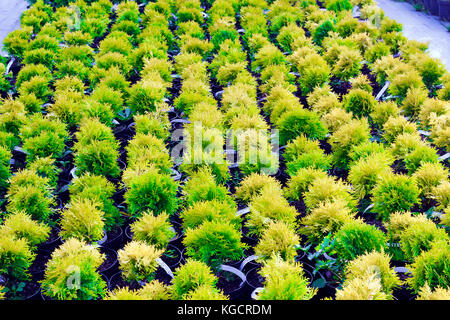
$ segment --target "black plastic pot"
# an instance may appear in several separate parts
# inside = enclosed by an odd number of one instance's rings
[[[234,275],[235,277],[239,278],[239,281],[237,287],[223,288],[223,293],[228,296],[232,299],[244,299],[245,290],[244,289],[246,282],[246,275],[236,268],[228,265],[221,265],[220,270],[221,268],[221,272],[226,273],[230,273]],[[224,278],[220,278],[219,276],[219,281],[218,285],[220,288],[221,280],[226,279]],[[226,283],[226,281],[223,282]]]
[[[105,242],[102,246],[105,247],[115,250],[118,250],[123,243],[123,239],[124,235],[123,234],[123,230],[121,227],[117,227],[116,230],[108,232],[107,234],[107,238]]]
[[[450,21],[450,1],[446,0],[438,0],[438,10],[440,19],[447,21]]]
[[[107,255],[107,260],[104,262],[110,262],[106,264],[102,264],[99,268],[99,273],[103,274],[108,278],[113,275],[113,274],[115,270],[115,266],[118,264],[118,260],[116,251],[106,247],[100,247],[100,252],[106,255]]]
[[[438,16],[439,14],[439,6],[438,1],[440,0],[429,0],[430,2],[429,7],[430,5],[429,10],[430,14],[433,15]]]

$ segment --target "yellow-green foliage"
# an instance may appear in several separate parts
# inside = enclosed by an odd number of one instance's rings
[[[202,201],[196,202],[191,206],[187,208],[180,213],[180,217],[183,221],[183,226],[185,229],[197,227],[206,221],[218,221],[227,222],[235,226],[239,230],[241,223],[241,218],[235,215],[237,209],[235,205],[231,205],[229,202],[216,200],[211,200],[209,201]]]
[[[349,160],[349,153],[352,147],[361,143],[369,140],[370,134],[369,127],[368,123],[366,119],[362,119],[358,120],[354,119],[348,123],[343,125],[334,132],[331,136],[329,141],[332,147],[333,153],[333,160],[337,166],[345,168],[348,166]]]
[[[137,133],[126,147],[129,166],[132,167],[136,165],[145,166],[153,165],[162,172],[168,173],[170,168],[172,165],[172,161],[166,149],[164,142],[160,139],[151,134],[147,134]]]
[[[176,300],[181,300],[185,298],[187,294],[195,290],[199,287],[205,285],[211,287],[215,287],[218,280],[209,267],[205,263],[191,259],[187,259],[186,263],[176,269],[174,273],[174,277],[172,281],[172,285],[170,288],[171,297]]]
[[[105,261],[105,255],[100,253],[99,249],[75,238],[70,238],[52,253],[50,261],[47,263],[44,278],[42,282],[42,293],[54,299],[63,300],[94,300],[105,296],[106,284],[96,269]],[[78,286],[73,284],[75,272],[79,272],[80,282]]]
[[[353,89],[359,89],[364,90],[370,93],[372,92],[372,88],[370,84],[370,82],[366,75],[362,74],[359,74],[359,75],[349,80]]]
[[[366,196],[371,194],[373,189],[381,177],[392,172],[390,166],[393,161],[394,160],[388,156],[381,153],[378,153],[366,158],[362,158],[353,164],[350,169],[348,179],[351,183],[353,187],[355,195],[359,198],[363,198]]]
[[[133,233],[133,240],[141,241],[154,246],[159,249],[165,249],[170,241],[176,234],[168,219],[169,217],[166,213],[162,213],[155,217],[152,212],[149,211],[142,214],[142,216],[131,225],[131,230]]]
[[[373,211],[377,213],[382,220],[389,220],[390,213],[397,211],[408,211],[416,204],[422,203],[419,197],[420,191],[414,178],[405,175],[389,173],[380,177],[375,186],[372,193],[374,206]]]
[[[415,292],[419,292],[422,287],[427,283],[430,287],[431,291],[439,287],[445,289],[449,289],[449,285],[450,267],[448,263],[450,256],[450,247],[448,241],[440,241],[433,244],[431,249],[427,251],[424,250],[414,261],[411,266],[407,266],[411,271],[412,277],[406,280]]]
[[[304,200],[306,207],[310,210],[319,207],[323,203],[327,201],[333,202],[338,200],[336,199],[342,199],[345,203],[347,207],[351,209],[356,207],[356,203],[355,199],[351,196],[351,187],[344,182],[340,180],[335,180],[335,178],[331,176],[328,176],[324,178],[318,178],[313,181],[309,187],[308,191],[304,195]]]
[[[437,186],[432,188],[431,193],[432,198],[436,200],[438,203],[438,207],[436,208],[441,209],[446,208],[450,206],[450,181],[447,180],[442,182]]]
[[[418,132],[407,132],[398,134],[391,146],[391,153],[398,159],[403,159],[405,156],[418,147],[424,144]]]
[[[327,113],[323,115],[321,119],[322,121],[330,132],[333,133],[343,125],[351,121],[353,117],[353,114],[346,111],[345,109],[341,108],[333,108]]]
[[[384,292],[380,278],[377,273],[371,273],[373,274],[368,274],[363,277],[358,277],[353,279],[349,281],[344,281],[343,288],[336,291],[336,300],[390,300],[393,298]]]
[[[255,249],[255,253],[258,257],[258,260],[262,261],[270,258],[273,254],[277,254],[283,259],[287,261],[294,261],[294,259],[297,254],[296,248],[300,243],[299,238],[293,229],[285,223],[281,221],[270,223],[267,228],[262,234],[261,238]]]
[[[439,116],[432,116],[430,120],[431,126],[431,137],[434,143],[437,147],[444,148],[448,153],[450,150],[450,114],[449,113]]]
[[[309,300],[316,294],[317,290],[309,287],[308,285],[308,281],[300,264],[296,262],[289,262],[284,260],[279,256],[274,255],[270,260],[264,262],[260,273],[265,279],[264,284],[264,288],[257,296],[257,300]]]
[[[4,300],[5,299],[5,295],[4,288],[3,286],[0,286],[0,300]]]
[[[401,284],[400,280],[394,269],[390,267],[390,257],[386,253],[374,251],[360,256],[348,263],[345,269],[345,275],[346,281],[350,281],[356,278],[363,278],[369,274],[377,274],[381,281],[383,291],[387,294],[391,294],[393,290]]]
[[[351,77],[357,76],[362,66],[361,62],[362,58],[358,50],[351,49],[342,45],[340,53],[336,62],[333,66],[333,70],[332,70],[336,77],[340,78],[341,80],[348,81]]]
[[[229,300],[228,296],[224,295],[222,291],[216,288],[206,284],[202,285],[201,285],[187,294],[186,294],[184,299],[187,300]]]
[[[419,87],[421,88],[412,88],[408,89],[405,97],[402,102],[401,108],[406,116],[409,116],[415,118],[418,116],[420,111],[423,104],[428,98],[428,92],[425,88]]]
[[[88,199],[82,199],[78,200],[75,200],[70,203],[68,209],[62,211],[61,226],[61,230],[60,234],[64,239],[68,239],[74,237],[87,242],[94,242],[100,240],[104,235],[104,213],[98,209],[100,205],[98,202]]]
[[[287,187],[284,191],[285,195],[290,199],[296,200],[300,200],[303,195],[309,188],[312,183],[317,179],[323,179],[327,177],[327,173],[321,170],[312,168],[300,168],[296,173],[288,182]]]
[[[408,121],[404,116],[399,116],[397,117],[390,117],[384,124],[382,129],[383,131],[383,139],[388,143],[392,143],[400,134],[409,133],[417,133],[417,126],[415,123]]]
[[[133,241],[126,244],[124,248],[118,251],[119,267],[122,272],[123,277],[129,281],[137,281],[152,280],[155,272],[158,267],[158,263],[157,259],[159,259],[163,252],[163,250],[158,249],[154,246],[141,241]]]
[[[196,260],[201,261],[209,265],[216,271],[222,263],[227,260],[238,261],[243,257],[243,250],[246,246],[241,241],[241,234],[240,230],[236,230],[236,227],[227,222],[217,221],[205,221],[199,227],[192,229],[187,229],[183,241],[186,248],[186,254]]]
[[[0,235],[0,275],[11,277],[20,280],[27,280],[29,277],[28,270],[35,259],[35,255],[29,246],[28,241],[24,238],[17,239],[11,234],[2,232]]]
[[[380,252],[386,249],[386,236],[381,230],[372,225],[368,225],[359,219],[355,219],[343,225],[335,235],[335,249],[338,259],[344,262],[352,260],[361,255],[369,252],[376,251]]]
[[[7,216],[3,223],[0,227],[0,234],[9,234],[18,239],[25,239],[29,244],[31,248],[43,242],[48,238],[51,228],[45,224],[37,222],[31,219],[31,217],[25,213],[21,211]]]
[[[322,242],[323,237],[330,233],[334,233],[340,229],[344,224],[353,220],[354,218],[354,214],[347,206],[346,202],[342,199],[338,198],[333,202],[329,200],[323,202],[317,207],[311,210],[311,212],[301,219],[300,224],[303,225],[299,232],[307,236],[308,240],[314,243]]]
[[[420,189],[422,194],[428,196],[431,192],[433,187],[435,187],[446,180],[448,180],[448,170],[440,163],[433,163],[427,162],[422,164],[414,173],[413,176],[417,182],[417,184]]]
[[[448,244],[450,243],[450,239],[444,229],[438,228],[434,222],[430,220],[426,222],[418,223],[413,223],[408,226],[400,235],[400,247],[403,252],[406,259],[412,261],[420,255],[421,253],[430,249],[435,241],[442,241]]]
[[[409,212],[395,212],[391,213],[389,221],[384,223],[387,230],[387,234],[389,238],[393,241],[398,242],[402,233],[410,226],[413,224],[427,224],[429,221],[425,214],[416,214],[414,215]]]
[[[372,119],[378,126],[383,127],[383,125],[387,122],[390,117],[397,117],[399,113],[400,110],[395,102],[391,101],[385,101],[387,102],[383,102],[377,103],[375,104],[372,111],[370,115]]]
[[[418,296],[415,300],[450,300],[450,289],[445,289],[441,287],[437,287],[432,291],[429,286],[427,282],[420,290]]]
[[[250,234],[260,235],[266,227],[271,221],[282,221],[291,227],[295,229],[297,212],[294,207],[291,207],[286,199],[282,196],[278,186],[269,185],[260,190],[260,194],[254,197],[249,204],[250,212],[247,216],[246,226],[250,229]]]
[[[447,101],[440,100],[435,98],[431,98],[424,101],[421,107],[418,118],[419,118],[422,127],[426,127],[430,126],[430,122],[433,116],[440,116],[449,113],[450,107]]]

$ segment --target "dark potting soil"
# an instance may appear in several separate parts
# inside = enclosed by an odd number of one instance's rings
[[[34,281],[26,281],[25,285],[21,291],[17,293],[16,297],[10,293],[6,293],[6,296],[5,294],[7,300],[28,300],[30,299],[35,300],[39,300],[39,297],[40,285],[38,282]]]
[[[181,260],[181,253],[177,248],[173,246],[169,246],[168,250],[161,256],[161,260],[163,261],[172,269],[176,267],[180,264]]]
[[[265,278],[258,273],[260,269],[261,268],[256,267],[247,272],[246,277],[247,283],[254,289],[258,287],[263,287],[264,279]]]
[[[29,269],[30,274],[32,275],[34,279],[38,280],[42,280],[43,278],[43,274],[46,268],[46,265],[49,260],[51,256],[51,252],[50,251],[46,251],[40,250],[42,251],[38,251],[35,259]]]
[[[243,286],[243,282],[241,278],[234,274],[226,271],[220,271],[215,274],[218,278],[217,287],[223,291],[225,295],[237,290],[241,287]]]
[[[108,249],[104,247],[100,247],[100,252],[104,254],[105,255],[105,259],[103,263],[99,266],[98,271],[100,273],[105,271],[113,267],[117,262],[117,254],[112,249]]]

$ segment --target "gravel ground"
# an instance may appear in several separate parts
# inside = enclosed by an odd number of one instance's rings
[[[25,0],[0,0],[0,43],[1,43],[0,47],[3,48],[3,39],[12,31],[20,28],[20,17],[23,11],[27,10],[28,2]],[[6,54],[3,49],[0,54],[4,55]]]
[[[442,23],[437,17],[425,14],[425,13],[416,11],[410,3],[390,0],[376,0],[379,6],[385,13],[389,17],[395,20],[403,25],[403,33],[407,38],[429,43],[429,52],[431,56],[441,59],[448,71],[450,68],[450,34]]]

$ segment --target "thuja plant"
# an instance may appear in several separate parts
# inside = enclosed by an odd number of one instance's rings
[[[215,288],[218,280],[212,271],[210,267],[204,263],[193,259],[187,259],[186,263],[176,269],[174,273],[174,277],[172,281],[172,285],[170,288],[170,292],[172,299],[178,300],[182,300],[189,294],[194,291],[198,288],[202,286],[207,286],[210,288]]]
[[[194,229],[187,229],[185,238],[183,239],[183,243],[186,247],[186,254],[196,260],[204,262],[215,270],[219,268],[221,264],[230,260],[233,261],[239,261],[243,256],[243,250],[247,247],[241,241],[241,233],[233,226],[225,222],[214,222],[206,221],[198,227]]]
[[[338,258],[342,261],[348,261],[352,260],[360,255],[368,252],[386,250],[386,237],[382,231],[371,225],[369,225],[360,220],[354,220],[343,225],[335,235],[335,250]]]
[[[11,233],[2,231],[0,234],[0,274],[7,277],[10,286],[16,287],[16,283],[14,282],[28,280],[29,276],[28,270],[35,258],[35,255],[30,248],[28,241],[24,238],[17,238]]]
[[[91,119],[86,119],[81,125],[78,132],[76,134],[77,141],[74,146],[75,153],[74,156],[75,165],[77,166],[77,172],[84,173],[89,172],[96,175],[104,175],[113,177],[117,177],[120,173],[120,170],[117,161],[119,154],[118,150],[119,146],[111,129],[95,118]]]
[[[283,259],[287,261],[293,261],[297,253],[296,249],[300,244],[299,238],[295,231],[283,222],[273,222],[269,224],[267,228],[263,233],[259,242],[255,248],[255,253],[258,257],[258,260],[262,261],[270,258],[274,254],[278,255]]]
[[[131,225],[131,229],[133,233],[133,240],[141,241],[154,246],[159,249],[165,249],[173,237],[177,235],[169,221],[169,216],[164,212],[160,213],[158,216],[154,216],[153,212],[148,211],[143,213],[141,217],[132,224]]]
[[[281,184],[274,177],[257,173],[252,173],[246,177],[241,181],[239,186],[236,190],[236,197],[243,202],[249,202],[252,198],[260,193],[263,187],[267,185],[272,185],[276,188],[277,186],[281,192]]]
[[[127,202],[129,211],[133,217],[137,218],[141,216],[143,212],[150,210],[156,215],[162,212],[172,214],[178,206],[177,191],[178,193],[178,183],[172,179],[170,175],[160,173],[154,168],[150,168],[149,170],[139,175],[133,176],[127,184],[127,191],[125,194],[125,201]]]
[[[109,231],[122,223],[119,209],[114,205],[114,201],[110,198],[114,195],[116,188],[113,183],[109,182],[105,177],[96,175],[89,173],[87,173],[73,180],[69,187],[69,191],[71,196],[71,200],[89,200],[93,201],[98,205],[98,209],[103,212],[104,227],[105,231]]]
[[[70,238],[52,253],[51,258],[47,264],[44,278],[41,282],[42,292],[44,295],[57,300],[94,300],[106,296],[106,284],[99,273],[97,272],[97,268],[103,263],[105,256],[99,252],[97,248],[75,238]]]
[[[24,239],[29,243],[30,249],[34,249],[37,245],[46,241],[50,233],[51,229],[48,225],[32,220],[32,218],[23,211],[8,215],[4,220],[3,225],[0,226],[0,234],[6,235],[10,235],[16,239]]]
[[[159,249],[154,246],[141,241],[133,241],[127,244],[126,244],[124,248],[118,251],[119,267],[122,272],[123,277],[130,282],[137,281],[150,281],[154,278],[154,274],[159,265],[158,260],[164,251]]]
[[[132,290],[127,287],[118,288],[113,291],[108,293],[108,295],[104,300],[170,300],[170,295],[167,286],[157,280],[152,280],[141,288],[137,290]]]
[[[234,226],[238,230],[240,229],[242,220],[241,217],[237,216],[236,213],[237,209],[236,205],[230,205],[230,203],[224,201],[214,200],[208,201],[202,201],[196,202],[191,206],[187,208],[180,213],[180,217],[183,221],[183,227],[186,229],[191,228],[195,228],[207,221],[226,222]]]
[[[73,237],[90,243],[95,242],[102,239],[104,235],[104,221],[103,219],[104,213],[98,209],[99,205],[98,203],[88,199],[81,199],[79,200],[72,200],[66,210],[63,210],[61,220],[61,230],[60,234],[63,239],[68,239]]]
[[[308,286],[309,281],[306,277],[300,263],[294,262],[290,262],[284,261],[281,257],[274,255],[272,258],[264,263],[260,273],[265,279],[264,284],[264,288],[257,296],[257,300],[309,300],[316,294],[317,290]]]

